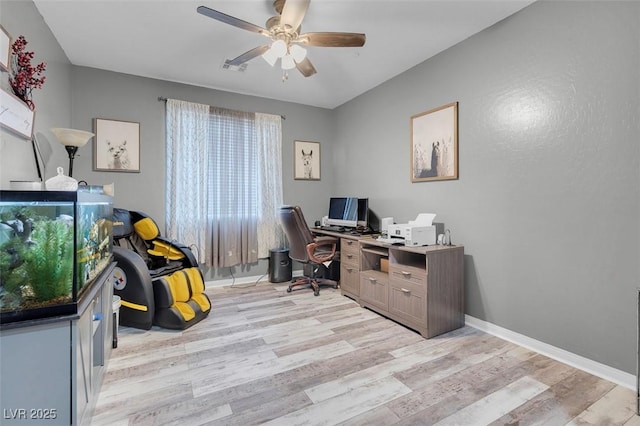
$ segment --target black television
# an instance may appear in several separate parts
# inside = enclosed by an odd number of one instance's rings
[[[327,224],[331,226],[356,227],[358,223],[358,197],[331,197],[330,199],[329,214],[327,220]]]

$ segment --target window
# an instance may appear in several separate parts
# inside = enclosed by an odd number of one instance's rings
[[[282,203],[281,116],[237,111],[169,99],[167,103],[166,126],[167,189],[166,208],[167,237],[198,247],[199,262],[214,267],[226,267],[256,262],[258,258],[267,258],[270,248],[281,246],[283,238],[276,211]]]

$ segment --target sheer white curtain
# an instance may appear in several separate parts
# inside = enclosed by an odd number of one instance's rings
[[[255,113],[258,148],[258,159],[265,159],[258,162],[259,170],[260,191],[258,204],[259,208],[258,235],[258,256],[263,259],[269,255],[269,250],[281,246],[284,240],[284,236],[279,221],[278,210],[283,203],[282,182],[282,120],[280,116],[267,114]]]
[[[189,113],[190,117],[200,122],[189,126],[168,123],[183,114],[169,110],[174,109],[191,111],[193,107],[169,100],[167,104],[167,214],[167,236],[188,244],[196,244],[200,250],[199,261],[212,267],[225,267],[251,263],[268,256],[269,249],[282,245],[282,233],[277,216],[277,209],[282,203],[281,140],[281,117],[267,114],[257,114],[207,106],[205,117]],[[170,136],[170,129],[175,132],[177,127],[188,131]],[[205,138],[204,147],[193,139],[199,139],[201,134]],[[196,132],[189,129],[205,127],[203,132]],[[188,162],[180,162],[175,159],[189,157]],[[196,151],[188,153],[191,146],[197,147]],[[192,192],[189,196],[181,195],[183,191]]]
[[[195,252],[200,263],[206,263],[206,253],[204,249],[209,239],[207,235],[209,195],[205,189],[209,186],[207,172],[209,168],[208,159],[210,155],[209,133],[209,106],[172,99],[168,99],[166,106],[166,210],[165,218],[167,236],[188,245],[194,245],[199,248]]]

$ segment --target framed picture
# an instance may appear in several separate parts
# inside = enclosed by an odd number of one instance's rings
[[[294,141],[294,179],[299,180],[320,180],[321,173],[320,160],[320,142],[298,141]]]
[[[134,122],[96,118],[94,125],[95,134],[94,143],[94,170],[99,171],[132,172],[140,172],[140,123]]]
[[[0,125],[5,128],[11,131],[23,139],[31,140],[33,132],[34,121],[35,115],[35,111],[30,109],[28,105],[19,98],[3,89],[0,92]]]
[[[10,68],[11,50],[11,38],[7,31],[0,25],[0,70],[6,71],[8,72]]]
[[[454,102],[413,116],[411,118],[411,181],[414,182],[458,179],[458,103]]]

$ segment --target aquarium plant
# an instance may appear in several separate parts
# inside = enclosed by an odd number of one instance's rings
[[[22,267],[33,294],[34,301],[43,302],[70,295],[72,287],[73,273],[73,228],[64,222],[44,220],[37,222],[31,236],[33,243],[24,253],[24,261]]]

